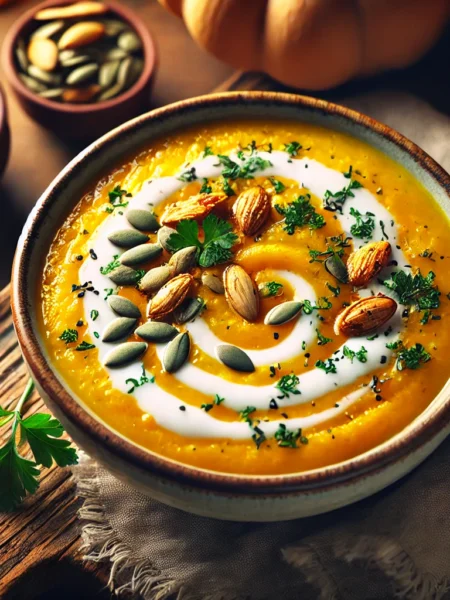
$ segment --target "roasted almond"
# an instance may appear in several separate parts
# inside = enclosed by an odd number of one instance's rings
[[[335,321],[334,328],[336,335],[342,334],[348,337],[353,337],[364,336],[372,333],[385,324],[394,314],[397,308],[397,303],[391,298],[381,295],[361,299],[344,309],[337,317]]]
[[[251,322],[257,320],[259,309],[259,295],[255,283],[241,266],[237,265],[231,265],[224,270],[223,279],[226,300],[234,311],[247,321]]]
[[[238,225],[243,234],[249,236],[256,234],[258,230],[262,227],[267,220],[269,216],[271,205],[271,199],[269,194],[260,186],[255,186],[243,191],[238,197],[233,207],[233,211]]]
[[[180,274],[164,285],[157,293],[150,302],[148,310],[148,317],[151,318],[156,319],[164,317],[177,308],[183,301],[187,295],[193,281],[193,277],[189,274]]]
[[[46,8],[39,11],[35,14],[34,19],[39,20],[46,20],[63,19],[77,17],[84,17],[92,15],[102,14],[108,11],[108,7],[104,4],[100,2],[88,1],[81,1],[73,4]]]
[[[58,62],[58,49],[56,45],[52,40],[43,38],[36,38],[30,41],[28,48],[28,58],[33,65],[46,72],[49,72],[54,70]]]
[[[355,286],[364,286],[378,274],[388,263],[391,252],[391,246],[389,242],[381,241],[367,244],[350,254],[347,264],[348,276],[348,282]]]
[[[75,49],[93,43],[99,39],[104,35],[105,29],[104,25],[101,23],[93,21],[83,21],[73,25],[63,33],[58,43],[58,47],[62,50],[67,49]]]
[[[207,216],[215,206],[227,199],[227,195],[223,193],[204,193],[189,197],[188,199],[167,206],[160,220],[163,225],[173,225],[183,220],[188,219],[200,220]]]

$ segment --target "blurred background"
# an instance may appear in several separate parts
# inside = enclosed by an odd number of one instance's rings
[[[0,288],[9,281],[11,264],[16,242],[28,213],[46,187],[71,158],[77,154],[86,144],[82,142],[67,142],[43,128],[27,116],[18,105],[6,81],[0,66],[0,82],[7,98],[9,121],[12,136],[10,157],[7,169],[0,183],[0,198],[2,217],[0,221]],[[155,0],[127,0],[125,4],[135,11],[154,37],[157,46],[158,66],[149,108],[160,106],[177,100],[211,92],[232,76],[236,71],[199,48],[191,38],[182,20],[167,11]],[[315,96],[338,101],[369,92],[382,90],[407,91],[425,100],[441,112],[450,114],[450,78],[448,74],[448,63],[450,56],[450,28],[449,25],[432,49],[416,64],[401,71],[355,81],[325,92],[313,92]],[[6,32],[23,12],[36,4],[35,0],[21,0],[0,8],[0,43],[4,39]],[[271,84],[280,89],[288,89],[278,84]]]

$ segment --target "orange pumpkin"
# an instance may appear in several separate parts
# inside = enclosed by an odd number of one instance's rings
[[[222,60],[239,69],[264,71],[287,85],[312,89],[322,89],[334,86],[359,75],[365,75],[386,69],[403,67],[417,60],[434,42],[450,17],[450,0],[174,0],[159,0],[161,4],[183,19],[189,31],[198,44]]]

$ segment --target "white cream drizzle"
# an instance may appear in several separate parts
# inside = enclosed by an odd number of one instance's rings
[[[356,352],[364,345],[368,350],[366,363],[342,358],[342,346],[331,358],[340,358],[336,365],[338,374],[326,374],[322,369],[314,368],[300,376],[299,394],[276,400],[281,408],[307,403],[349,384],[379,367],[381,355],[389,358],[391,351],[386,348],[386,343],[396,339],[402,327],[400,308],[376,339],[369,341],[364,338],[348,339],[345,345]],[[183,436],[217,438],[248,439],[255,433],[244,421],[226,422],[213,418],[214,410],[206,412],[189,404],[184,412],[179,409],[183,404],[176,396],[160,388],[156,379],[155,383],[136,388],[132,394],[143,411],[152,415],[158,424]],[[89,281],[100,294],[87,293],[83,299],[89,333],[100,332],[116,316],[106,303],[104,290],[115,287],[107,276],[101,274],[99,269],[110,262],[114,256],[123,252],[106,239],[110,232],[131,227],[125,216],[117,210],[104,221],[90,240],[98,259],[87,258],[80,269],[80,284]],[[274,384],[258,387],[230,382],[206,372],[188,361],[174,376],[174,389],[178,381],[213,398],[217,392],[225,399],[224,405],[237,411],[253,406],[259,409],[268,409],[270,400],[280,395]],[[294,180],[321,199],[328,190],[336,192],[347,186],[349,181],[343,174],[308,158],[289,160],[289,155],[284,152],[258,152],[259,157],[270,161],[273,165],[258,174],[279,176]],[[401,269],[407,262],[401,250],[396,248],[397,231],[390,214],[367,189],[354,189],[354,197],[347,200],[343,207],[343,214],[330,213],[330,217],[336,215],[346,235],[350,235],[350,226],[355,222],[349,211],[352,206],[363,214],[370,212],[375,215],[376,226],[372,239],[379,240],[384,237],[380,221],[384,222],[384,230],[392,246],[392,258]],[[307,345],[315,342],[317,322],[315,313],[301,316],[288,337],[276,346],[261,350],[246,350],[256,366],[266,366],[293,358],[302,352],[301,343],[304,339]],[[345,411],[367,391],[368,387],[359,387],[339,401],[336,406],[308,416],[279,421],[261,422],[258,426],[268,436],[273,435],[281,422],[291,428],[307,428],[323,424]],[[130,201],[132,208],[146,208],[157,205],[186,184],[175,176],[149,180]],[[195,344],[210,356],[215,356],[214,347],[222,341],[209,328],[201,317],[187,325]],[[131,388],[126,379],[139,379],[143,366],[138,362],[118,369],[107,369],[114,388],[126,393]],[[216,156],[210,156],[188,165],[195,168],[198,178],[215,178],[223,172]],[[316,300],[313,288],[297,274],[287,271],[279,271],[279,275],[292,284],[299,299]],[[361,296],[389,291],[375,280],[368,289],[361,290]],[[100,362],[112,346],[97,339]],[[364,245],[364,241],[354,238],[353,242],[356,247]],[[94,322],[90,315],[93,309],[100,314]],[[156,351],[161,359],[164,346],[159,344]],[[242,163],[236,154],[230,154],[231,160]],[[389,326],[393,329],[387,336],[383,333]],[[391,269],[387,268],[382,276],[387,275]]]

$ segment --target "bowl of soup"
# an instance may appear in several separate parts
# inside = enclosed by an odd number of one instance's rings
[[[352,110],[312,98],[267,92],[223,93],[184,101],[151,112],[122,125],[87,148],[66,167],[41,197],[23,229],[14,264],[12,294],[14,322],[23,354],[42,396],[77,444],[121,478],[160,501],[197,514],[226,519],[264,521],[284,520],[325,512],[363,498],[393,483],[425,459],[449,432],[449,341],[444,323],[450,318],[449,281],[449,175],[421,150],[392,129]]]

